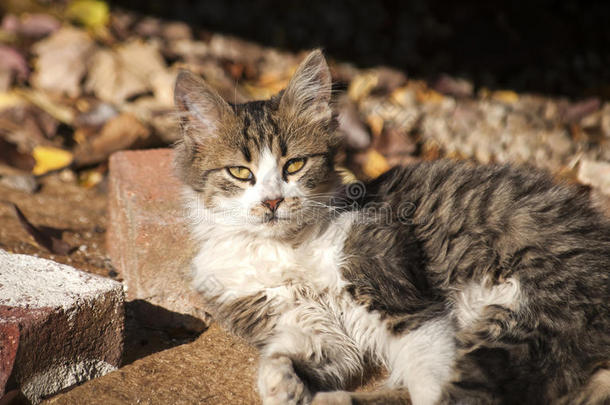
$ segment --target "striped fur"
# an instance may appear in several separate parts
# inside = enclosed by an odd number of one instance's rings
[[[264,404],[541,404],[602,404],[610,402],[610,224],[592,205],[584,191],[554,182],[548,175],[535,170],[505,166],[476,166],[448,161],[430,162],[395,168],[370,183],[340,186],[333,161],[339,142],[330,105],[331,76],[321,53],[315,51],[300,65],[286,90],[269,100],[230,106],[193,74],[181,73],[176,84],[176,104],[179,108],[184,139],[176,148],[176,170],[185,184],[186,208],[200,251],[193,263],[193,285],[202,293],[215,317],[233,332],[250,340],[261,352],[258,386]],[[364,380],[371,369],[381,366],[388,368],[386,388],[376,393],[358,394],[346,392]],[[247,181],[233,178],[228,167],[243,166],[253,174]],[[294,158],[305,161],[302,169],[290,175],[285,168]],[[265,200],[281,201],[271,210]]]

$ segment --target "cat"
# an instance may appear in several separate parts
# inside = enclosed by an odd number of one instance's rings
[[[531,169],[496,165],[479,166],[451,161],[424,162],[394,168],[370,182],[343,185],[335,167],[335,155],[342,144],[331,102],[331,74],[322,52],[316,49],[305,58],[284,90],[268,100],[233,105],[226,102],[198,76],[183,70],[176,79],[175,98],[183,138],[175,147],[175,170],[185,186],[185,203],[199,251],[193,261],[193,286],[202,294],[212,315],[232,332],[243,337],[260,350],[258,388],[263,404],[538,404],[610,404],[610,224],[576,186],[556,184],[548,174]],[[384,390],[367,393],[350,392],[376,367],[384,367],[389,371]]]

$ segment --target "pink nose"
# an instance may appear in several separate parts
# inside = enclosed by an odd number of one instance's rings
[[[282,198],[277,198],[279,199],[267,200],[263,201],[263,205],[264,205],[270,209],[271,211],[275,211],[279,205],[284,199]]]

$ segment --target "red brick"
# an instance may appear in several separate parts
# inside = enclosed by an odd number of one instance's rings
[[[124,316],[123,309],[123,288],[121,284],[111,280],[92,275],[52,261],[24,255],[9,254],[0,250],[0,396],[11,390],[19,389],[28,400],[34,403],[65,388],[105,374],[119,366],[122,353]]]
[[[203,309],[203,304],[199,296],[191,289],[189,275],[190,263],[194,254],[187,227],[183,219],[183,212],[180,199],[181,187],[179,180],[172,173],[172,150],[166,149],[141,151],[124,151],[113,154],[110,159],[109,188],[109,225],[107,235],[107,249],[113,264],[122,276],[127,287],[127,299],[132,300],[144,300],[167,311],[151,312],[152,305],[142,305],[143,311],[138,316],[154,326],[183,328],[191,330],[201,331],[207,326],[208,316]]]

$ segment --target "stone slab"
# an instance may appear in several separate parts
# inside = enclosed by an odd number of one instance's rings
[[[127,300],[143,300],[170,311],[172,316],[143,313],[137,316],[156,327],[177,327],[200,332],[207,327],[210,317],[204,310],[202,300],[190,286],[190,263],[195,251],[190,241],[189,232],[183,218],[183,211],[180,199],[181,185],[178,179],[173,175],[172,162],[173,151],[169,149],[122,151],[112,155],[109,164],[109,224],[106,238],[107,250],[113,264],[122,276],[127,287]]]
[[[124,300],[123,286],[115,281],[86,273],[65,265],[32,256],[13,254],[0,250],[0,396],[17,389],[32,403],[38,403],[42,399],[72,385],[103,375],[119,366],[123,348]]]

